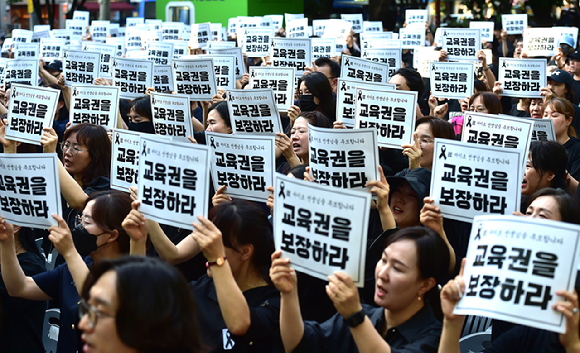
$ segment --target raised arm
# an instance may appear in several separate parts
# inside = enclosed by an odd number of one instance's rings
[[[397,224],[391,211],[389,203],[389,199],[390,187],[385,177],[381,166],[378,166],[380,177],[380,181],[372,181],[367,183],[366,186],[372,186],[371,191],[372,193],[376,193],[378,198],[377,201],[377,208],[381,221],[383,231],[396,228]]]
[[[444,317],[443,326],[438,353],[460,353],[460,349],[459,340],[461,336],[461,332],[463,327],[464,316],[454,315],[453,311],[457,303],[462,297],[465,291],[465,283],[463,277],[463,272],[465,261],[464,259],[458,276],[456,276],[454,280],[450,280],[443,288],[440,295],[441,299],[441,305]]]
[[[2,218],[0,218],[0,244],[1,272],[7,291],[10,296],[22,298],[30,300],[37,300],[41,301],[53,299],[43,292],[32,278],[26,276],[18,261],[15,249],[14,234],[14,229],[12,225],[8,223]]]
[[[423,201],[424,201],[424,205],[420,213],[420,222],[425,226],[433,230],[438,233],[445,242],[448,248],[450,257],[450,265],[449,272],[452,272],[455,267],[456,261],[456,257],[454,249],[449,242],[444,229],[443,224],[443,217],[440,211],[440,208],[435,205],[433,205],[434,199],[430,197],[425,197]]]

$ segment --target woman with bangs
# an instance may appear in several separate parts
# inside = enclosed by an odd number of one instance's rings
[[[580,140],[577,138],[573,123],[575,109],[573,105],[569,100],[559,97],[551,96],[546,99],[543,105],[543,119],[552,119],[557,142],[561,144],[565,149],[568,156],[568,162],[566,166],[567,171],[576,181],[580,181]]]

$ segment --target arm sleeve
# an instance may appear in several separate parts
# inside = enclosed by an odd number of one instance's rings
[[[58,302],[60,295],[60,291],[61,287],[60,283],[60,279],[62,276],[62,272],[67,264],[63,264],[50,271],[40,273],[32,277],[40,289],[54,300]],[[60,305],[60,303],[57,304]]]

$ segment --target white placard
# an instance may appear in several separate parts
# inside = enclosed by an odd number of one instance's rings
[[[6,138],[16,141],[39,145],[44,127],[52,127],[52,125],[60,92],[51,88],[37,87],[13,83],[11,87],[10,98],[8,113],[8,125],[5,132]]]
[[[378,171],[379,159],[377,145],[376,132],[372,129],[335,129],[319,128],[309,124],[308,129],[310,174],[318,184],[326,185],[346,189],[352,189],[362,191],[370,191],[371,187],[364,187],[370,181],[381,180]]]
[[[249,57],[264,57],[268,55],[270,51],[271,46],[271,42],[274,38],[274,30],[269,28],[249,28],[244,30],[242,51]]]
[[[275,178],[274,209],[274,224],[275,244],[283,253],[282,257],[290,259],[294,269],[326,281],[328,276],[337,271],[345,272],[359,288],[364,286],[364,275],[367,241],[366,233],[372,194],[320,185],[276,174]],[[313,220],[323,220],[314,226],[309,222]],[[303,217],[307,217],[307,222],[302,221]]]
[[[35,25],[33,31],[36,32],[50,31],[51,29],[51,28],[50,24],[42,25],[37,25],[39,24]]]
[[[283,22],[284,16],[282,15],[274,14],[276,15],[268,15],[263,17],[267,17],[271,18],[272,24],[272,25],[276,31],[280,29],[283,25],[282,20]]]
[[[383,32],[383,25],[382,21],[364,21],[363,24],[363,33],[372,33],[379,32],[377,33]]]
[[[153,87],[153,62],[146,60],[114,57],[112,61],[112,72],[111,70],[113,86],[120,88],[120,98],[128,99],[132,99],[140,97],[144,95],[149,87]]]
[[[285,13],[284,16],[285,26],[288,26],[288,24],[291,20],[300,19],[305,17],[304,14],[295,14]]]
[[[120,92],[118,87],[100,85],[80,86],[74,86],[71,88],[70,113],[69,119],[72,125],[84,123],[88,123],[105,127],[107,131],[117,126],[119,98]]]
[[[214,49],[234,48],[236,47],[236,42],[232,41],[211,41],[213,42],[209,42],[209,48]]]
[[[33,35],[33,31],[28,30],[24,29],[13,29],[12,32],[12,43],[30,43],[32,40]]]
[[[356,107],[355,96],[357,88],[368,89],[395,90],[397,85],[385,83],[366,83],[350,79],[345,79],[339,78],[337,81],[337,90],[336,94],[337,110],[336,108],[337,116],[337,121],[341,121],[346,127],[354,127],[355,123],[355,109]]]
[[[563,37],[568,37],[572,39],[574,43],[572,47],[576,48],[577,44],[579,29],[578,27],[552,27],[552,29],[558,33],[556,37],[558,41],[559,40],[563,39]]]
[[[93,84],[95,79],[99,77],[100,69],[101,54],[98,52],[80,51],[65,49],[63,51],[63,74],[65,82],[65,85],[69,87],[73,85],[89,85]]]
[[[58,169],[58,157],[56,153],[33,153],[7,154],[1,153],[0,158],[0,180],[2,185],[0,189],[0,216],[9,223],[25,227],[47,229],[51,226],[59,224],[52,216],[53,213],[62,216],[62,208]]]
[[[527,14],[501,14],[502,22],[502,29],[506,30],[508,35],[523,34],[524,29],[528,27],[528,19]]]
[[[211,27],[209,21],[208,23],[192,24],[191,27],[191,35],[189,39],[189,43],[188,44],[190,48],[206,48],[207,44],[210,40],[211,36]]]
[[[312,20],[313,35],[316,36],[320,37],[323,35],[325,28],[326,24],[328,20]]]
[[[78,21],[80,21],[82,24],[85,29],[88,25],[89,27],[90,16],[90,12],[88,11],[81,11],[75,10],[73,13],[73,20]]]
[[[38,43],[15,43],[12,49],[14,53],[14,59],[26,59],[39,60],[40,44]]]
[[[386,64],[389,66],[388,81],[398,69],[402,67],[402,49],[396,49],[392,48],[390,49],[363,49],[361,57],[369,60],[374,62],[378,62]]]
[[[230,36],[231,36],[237,32],[238,19],[235,17],[233,17],[228,19],[228,32]]]
[[[469,28],[472,29],[480,29],[481,39],[486,41],[487,42],[493,42],[494,40],[494,22],[490,21],[471,21],[469,24]]]
[[[73,38],[73,34],[72,30],[64,29],[52,29],[51,34],[52,38],[56,39],[60,38],[65,40],[65,45],[69,46]]]
[[[51,38],[50,31],[51,30],[43,30],[41,31],[34,31],[33,36],[31,42],[34,43],[40,43],[40,40],[44,38]]]
[[[341,19],[349,22],[352,23],[352,30],[356,33],[362,33],[363,31],[363,15],[361,14],[341,14]]]
[[[2,53],[8,53],[8,52],[11,48],[13,43],[12,38],[5,38],[4,42],[2,46]]]
[[[235,198],[241,198],[259,202],[267,201],[269,194],[265,187],[274,185],[275,161],[275,137],[260,135],[235,135],[206,132],[206,140],[211,152],[211,173],[214,189],[218,190],[222,185],[226,185],[225,194]]]
[[[465,293],[454,309],[454,315],[478,315],[563,334],[566,330],[566,317],[551,307],[565,299],[555,293],[560,290],[574,291],[580,244],[580,226],[572,224],[550,220],[511,216],[479,216],[474,219],[464,271],[465,285]]]
[[[172,65],[157,65],[154,67],[153,78],[153,86],[156,92],[161,93],[170,93],[174,91],[174,87],[172,69]]]
[[[231,90],[227,92],[227,101],[232,127],[235,134],[258,134],[273,135],[278,132],[282,133],[282,128],[272,89],[257,89],[243,90]]]
[[[276,68],[269,66],[259,67],[250,67],[250,80],[249,84],[252,89],[272,89],[277,108],[280,111],[287,111],[294,101],[294,92],[295,72],[295,68]]]
[[[553,30],[552,28],[524,28],[524,45],[523,50],[529,57],[546,56],[552,56],[557,47],[557,42],[558,38],[556,38],[557,30]]]
[[[173,59],[179,59],[184,56],[189,54],[189,50],[186,41],[178,40],[167,40],[169,41],[164,41],[164,42],[173,44]]]
[[[168,65],[172,62],[174,53],[174,47],[172,43],[151,41],[147,45],[148,60],[152,61],[156,65]]]
[[[122,55],[125,55],[125,42],[124,38],[107,38],[106,40],[106,44],[116,45],[116,51],[115,56],[122,57]]]
[[[120,129],[113,129],[112,138],[111,175],[110,179],[111,183],[111,188],[119,191],[130,192],[130,186],[138,184],[139,147],[140,133],[135,131]]]
[[[134,50],[141,50],[142,46],[141,33],[142,31],[134,27],[128,27],[126,30],[126,36],[124,37],[125,43],[125,48],[127,51]]]
[[[162,34],[162,41],[176,40],[180,40],[181,36],[184,26],[184,24],[179,22],[163,22],[161,26]]]
[[[487,214],[508,215],[520,210],[522,166],[520,162],[522,154],[521,150],[481,145],[437,138],[434,145],[432,175],[430,189],[435,204],[441,209],[441,213],[444,217],[470,223],[475,216]]]
[[[364,49],[383,49],[398,48],[402,48],[402,41],[398,39],[380,39],[376,40],[372,40],[368,41],[363,44]],[[414,50],[423,47],[413,47]]]
[[[449,60],[467,60],[478,61],[477,54],[481,48],[481,38],[480,29],[468,29],[448,28],[444,28],[442,35],[442,49],[447,52]]]
[[[336,39],[332,38],[311,38],[311,57],[312,61],[316,61],[319,57],[326,57],[330,58],[335,56]]]
[[[289,22],[286,26],[286,38],[299,38],[301,39],[309,37],[308,32],[308,18],[303,18],[301,19],[296,19]]]
[[[533,130],[532,135],[530,141],[557,141],[554,129],[553,119],[542,119],[528,118],[533,120]]]
[[[342,20],[334,20],[328,20],[325,26],[324,31],[322,38],[335,38],[336,42],[336,54],[339,55],[347,48],[346,43],[347,36],[349,35],[352,28],[352,23]]]
[[[413,65],[416,70],[420,73],[423,78],[430,78],[430,67],[431,62],[438,61],[440,55],[439,51],[434,50],[434,47],[418,47],[414,49],[414,53],[413,57],[414,61]]]
[[[389,66],[390,65],[371,61],[353,56],[343,55],[341,63],[341,78],[355,80],[363,82],[388,83],[389,75]]]
[[[413,133],[415,128],[417,100],[418,93],[413,91],[402,91],[390,90],[384,91],[356,88],[355,95],[355,129],[364,128],[371,128],[376,130],[378,146],[400,149],[402,144],[413,144]]]
[[[5,58],[0,58],[0,85],[3,85],[4,83],[5,72],[6,64],[9,59]]]
[[[368,43],[369,42],[378,40],[393,39],[393,33],[391,32],[380,32],[378,33],[363,33],[360,35],[361,41],[361,49],[364,49],[369,48]]]
[[[416,28],[410,27],[412,28],[400,28],[399,35],[401,44],[401,48],[406,49],[413,49],[417,47],[425,46],[425,32],[424,28]]]
[[[193,136],[193,129],[191,117],[190,101],[187,96],[151,92],[150,97],[152,115],[153,117],[152,121],[154,125],[156,135],[167,136],[173,137],[179,141],[188,142],[187,136]]]
[[[153,42],[157,42],[161,40],[161,31],[154,31],[151,30],[147,31],[141,31],[140,34],[141,42],[141,46],[142,48],[146,48],[148,47],[148,43]]]
[[[427,9],[405,9],[405,17],[406,27],[418,27],[424,30],[426,24],[429,20],[429,14]]]
[[[186,95],[193,100],[207,100],[211,101],[212,98],[217,92],[213,60],[206,58],[204,59],[177,59],[173,60],[173,79],[175,92]]]
[[[75,20],[67,19],[66,22],[66,29],[71,30],[72,32],[72,40],[81,40],[86,31],[86,27],[89,25],[82,20]]]
[[[461,99],[465,99],[465,97],[473,95],[474,91],[474,64],[469,62],[438,62],[434,61],[430,63],[431,68],[430,75],[431,94],[438,98]]]
[[[143,25],[144,23],[144,18],[136,17],[129,17],[127,18],[126,19],[126,28],[135,27],[138,25]]]
[[[10,59],[6,61],[4,72],[4,80],[5,90],[11,87],[12,84],[17,83],[23,83],[28,84],[31,86],[38,86],[38,69],[39,61],[32,59],[20,59],[18,60],[14,59]]]
[[[209,147],[190,143],[182,143],[143,134],[140,139],[139,153],[138,196],[141,203],[138,210],[148,218],[163,224],[185,229],[193,229],[192,222],[198,222],[197,215],[207,216],[209,194]]]
[[[515,149],[521,152],[521,158],[520,162],[521,168],[525,167],[531,140],[534,122],[530,119],[525,119],[504,115],[500,116],[466,111],[464,115],[464,125],[463,127],[461,141],[481,145],[486,145],[500,147],[508,149]],[[521,178],[524,178],[522,173]]]
[[[245,65],[242,52],[242,48],[238,47],[234,48],[220,49],[215,49],[209,48],[207,51],[209,55],[232,55],[236,57],[236,66],[235,71],[236,79],[241,79],[246,72]]]
[[[163,22],[163,20],[159,19],[145,19],[145,24],[150,26],[149,27],[153,30],[157,30],[161,29],[161,26]]]
[[[295,68],[297,76],[303,76],[305,67],[311,66],[311,44],[310,39],[273,38],[271,47],[270,58],[272,62],[271,67],[291,68]]]
[[[502,83],[503,95],[508,97],[525,98],[541,98],[540,89],[547,86],[546,67],[547,64],[545,59],[518,59],[499,57],[499,68],[498,81]]]
[[[216,88],[226,90],[231,89],[235,89],[236,87],[235,69],[236,57],[232,55],[192,55],[191,58],[208,58],[212,60],[214,67],[214,71],[216,83]]]
[[[48,64],[55,60],[58,60],[62,55],[62,51],[65,46],[65,40],[60,38],[42,38],[40,44],[40,57],[44,62]]]
[[[90,30],[91,36],[93,40],[98,42],[105,43],[108,35],[108,28],[110,24],[110,21],[106,20],[98,20],[100,21],[94,20],[91,25]]]
[[[100,53],[100,68],[98,77],[105,78],[111,78],[111,65],[112,59],[117,53],[117,46],[112,44],[96,43],[85,41],[83,41],[82,46],[83,51],[95,52]]]

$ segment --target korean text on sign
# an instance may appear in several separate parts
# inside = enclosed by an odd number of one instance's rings
[[[119,191],[129,192],[130,186],[137,185],[138,181],[139,149],[140,133],[134,131],[122,129],[113,129],[112,140],[111,173],[111,188]]]
[[[392,84],[387,84],[367,83],[350,79],[345,79],[339,78],[337,81],[337,121],[341,121],[346,127],[354,127],[355,121],[355,111],[356,105],[355,96],[357,88],[366,89],[395,90],[396,86]]]
[[[120,91],[118,87],[104,86],[73,86],[71,90],[70,110],[70,114],[69,118],[72,125],[84,123],[88,123],[105,127],[109,129],[117,126],[118,108]]]
[[[273,135],[277,132],[282,132],[282,127],[279,114],[277,110],[272,89],[259,89],[245,90],[231,90],[227,92],[227,101],[233,129],[235,134],[244,133]]]

